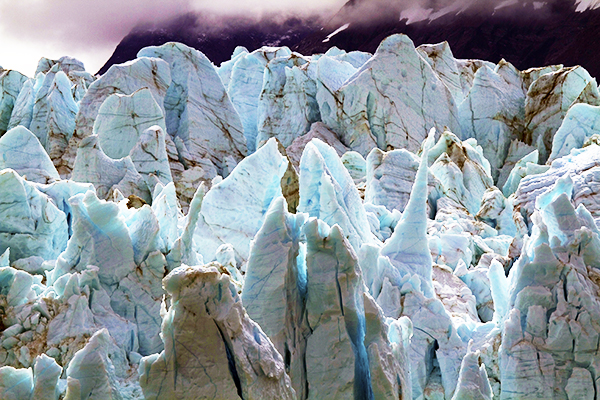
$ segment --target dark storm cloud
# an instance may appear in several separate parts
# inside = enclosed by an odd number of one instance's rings
[[[277,13],[300,14],[309,12],[313,13],[325,10],[333,12],[344,4],[346,0],[163,0],[104,0],[100,1],[82,0],[0,0],[0,30],[5,34],[36,40],[69,42],[75,45],[91,46],[106,42],[118,41],[138,23],[158,22],[188,11],[211,11],[217,13],[253,15],[259,16],[268,13]],[[498,0],[363,0],[355,2],[363,4],[362,9],[375,16],[390,6],[401,9],[413,7],[430,8],[437,10],[454,3],[469,5],[478,5],[502,2]]]
[[[269,14],[301,15],[307,13],[317,13],[321,11],[325,14],[333,13],[342,6],[345,0],[131,0],[0,0],[0,64],[6,68],[19,69],[29,75],[33,72],[38,59],[43,56],[55,58],[65,55],[74,56],[85,62],[89,70],[96,70],[104,63],[121,39],[138,24],[158,24],[188,12],[201,12],[204,20],[211,20],[213,28],[222,23],[221,14],[237,14],[247,18],[259,18]]]
[[[344,0],[304,0],[300,1],[278,0],[168,0],[104,0],[100,1],[80,0],[0,0],[0,32],[4,35],[14,36],[22,39],[35,40],[69,42],[76,46],[92,46],[108,42],[118,41],[138,23],[159,22],[189,11],[207,11],[217,13],[253,15],[259,16],[264,13],[275,12],[299,13],[308,10],[329,9],[333,10],[343,5]]]

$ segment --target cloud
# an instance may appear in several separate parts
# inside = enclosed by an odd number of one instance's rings
[[[100,0],[0,0],[0,64],[5,67],[20,68],[27,62],[26,73],[32,73],[39,58],[43,56],[53,58],[68,55],[81,59],[89,71],[96,71],[108,58],[120,40],[138,24],[156,24],[191,11],[213,14],[215,26],[219,25],[219,15],[232,14],[247,17],[263,17],[267,14],[293,15],[298,16],[319,13],[332,16],[347,0]],[[359,19],[370,19],[406,8],[440,9],[452,3],[463,5],[499,4],[502,0],[354,0],[361,5],[354,10]]]
[[[160,22],[190,11],[198,11],[233,14],[258,15],[269,12],[281,12],[296,13],[327,8],[336,8],[344,4],[344,0],[240,0],[104,0],[100,1],[82,0],[0,0],[0,13],[1,17],[0,28],[4,34],[35,40],[54,41],[66,41],[78,46],[88,46],[109,41],[119,40],[137,24],[147,22]]]
[[[73,56],[85,62],[87,70],[94,72],[106,61],[118,43],[136,24],[150,20],[156,21],[168,18],[187,11],[191,8],[188,0],[172,0],[168,2],[155,0],[105,0],[101,1],[79,0],[0,0],[0,65],[21,71],[29,75],[33,74],[37,62],[41,57],[58,58],[64,55]]]
[[[134,25],[142,21],[165,19],[190,10],[189,0],[172,0],[168,2],[155,0],[105,0],[101,1],[77,0],[21,0],[17,2],[10,0],[0,0],[0,11],[3,34],[24,38],[36,41],[64,41],[69,42],[76,46],[91,46],[108,41],[118,40],[128,33]]]
[[[344,0],[156,0],[104,0],[100,1],[86,0],[0,0],[0,64],[6,68],[14,68],[32,74],[39,59],[43,56],[55,59],[65,54],[83,60],[88,71],[96,71],[110,55],[120,40],[138,24],[149,23],[159,23],[190,11],[198,11],[203,13],[234,14],[259,17],[268,13],[300,14],[325,10],[334,11],[343,5]]]

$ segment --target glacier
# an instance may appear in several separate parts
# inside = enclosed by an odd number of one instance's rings
[[[447,42],[417,46],[405,35],[393,35],[383,40],[374,54],[330,48],[325,54],[302,55],[286,47],[236,48],[230,59],[217,67],[199,51],[177,42],[142,49],[134,60],[112,66],[103,76],[93,76],[76,58],[40,59],[34,77],[0,69],[0,399],[299,399],[453,399],[596,399],[600,380],[600,96],[597,82],[583,67],[555,65],[519,70],[507,61],[457,60]]]

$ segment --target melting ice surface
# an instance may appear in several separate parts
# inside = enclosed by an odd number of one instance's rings
[[[520,71],[507,62],[455,59],[447,43],[415,47],[407,36],[397,35],[385,39],[374,54],[331,49],[324,54],[303,56],[286,48],[236,49],[231,59],[217,68],[201,53],[176,42],[141,50],[137,59],[110,68],[102,77],[93,76],[74,58],[41,59],[34,78],[0,68],[0,399],[595,399],[598,393],[600,366],[600,97],[596,80],[580,67],[549,66]]]

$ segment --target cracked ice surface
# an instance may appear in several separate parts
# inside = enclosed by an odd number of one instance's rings
[[[507,61],[456,60],[447,42],[415,47],[407,36],[395,35],[384,40],[374,55],[331,48],[325,54],[301,55],[285,47],[237,48],[231,59],[217,68],[199,51],[174,42],[141,50],[137,59],[113,67],[100,78],[85,72],[83,64],[73,58],[41,59],[34,78],[0,68],[0,398],[5,399],[357,399],[596,399],[600,369],[600,197],[599,97],[596,81],[582,68],[557,65],[519,71]]]

